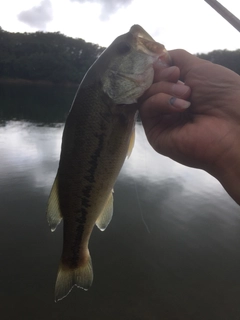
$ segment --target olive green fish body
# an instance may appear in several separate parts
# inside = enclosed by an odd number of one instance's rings
[[[136,103],[138,98],[149,88],[153,80],[153,65],[158,59],[165,65],[170,64],[170,59],[163,45],[156,42],[139,26],[134,25],[129,32],[117,38],[103,53],[88,71],[80,85],[67,119],[63,134],[59,168],[50,195],[48,203],[47,220],[53,232],[62,219],[64,223],[63,249],[55,289],[55,299],[59,300],[65,297],[75,285],[87,290],[91,285],[93,278],[92,265],[88,247],[89,238],[95,224],[103,231],[111,220],[113,209],[113,199],[112,190],[120,170],[126,157],[133,145],[134,124],[137,107]]]
[[[74,105],[69,116],[64,130],[61,157],[57,177],[60,212],[62,213],[64,224],[64,242],[62,260],[63,263],[74,268],[81,264],[81,249],[79,253],[79,247],[86,248],[91,231],[109,196],[112,192],[112,189],[126,156],[131,135],[133,129],[136,107],[122,106],[117,106],[96,86],[90,88],[80,90]],[[67,141],[71,141],[70,145]]]

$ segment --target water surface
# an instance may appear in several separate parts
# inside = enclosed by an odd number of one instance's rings
[[[69,319],[94,320],[109,319],[120,320],[199,319],[240,319],[240,307],[239,303],[240,291],[240,208],[226,193],[218,181],[203,171],[185,167],[154,152],[147,142],[141,125],[137,125],[136,145],[131,156],[126,162],[115,186],[113,219],[104,233],[94,228],[90,243],[94,272],[94,281],[91,289],[87,292],[75,288],[67,298],[54,304],[54,287],[61,250],[62,236],[62,225],[52,234],[49,228],[45,216],[47,200],[58,165],[63,123],[75,91],[57,93],[57,89],[45,88],[45,99],[41,89],[24,88],[24,92],[12,86],[0,94],[0,111],[2,123],[0,127],[0,232],[1,236],[0,311],[1,319],[62,320]],[[59,102],[59,95],[62,95],[62,104],[55,117],[51,108]],[[19,99],[23,107],[19,114]],[[11,104],[12,112],[7,108]],[[44,113],[38,109],[43,107]]]

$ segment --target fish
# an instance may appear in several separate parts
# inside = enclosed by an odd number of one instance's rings
[[[95,225],[102,231],[106,229],[112,218],[113,212],[113,188],[126,157],[130,156],[134,143],[134,128],[136,117],[138,100],[151,85],[154,77],[154,63],[160,63],[167,66],[171,64],[170,56],[164,46],[156,41],[139,25],[133,25],[130,31],[116,38],[108,48],[100,55],[87,72],[80,84],[67,117],[63,133],[59,164],[56,176],[48,199],[47,220],[52,232],[56,229],[59,223],[63,220],[63,247],[55,287],[55,302],[67,296],[74,286],[88,290],[93,282],[93,270],[88,245],[91,234]]]

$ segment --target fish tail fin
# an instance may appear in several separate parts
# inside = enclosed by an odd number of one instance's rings
[[[61,262],[59,267],[55,288],[55,302],[61,300],[67,296],[71,291],[74,286],[76,286],[85,290],[89,289],[92,283],[93,279],[93,272],[91,258],[89,253],[88,257],[85,261],[83,265],[83,263],[77,267],[75,268],[70,268],[66,266]]]

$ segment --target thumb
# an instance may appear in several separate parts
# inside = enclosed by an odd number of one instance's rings
[[[207,63],[211,63],[207,61],[199,58],[195,56],[184,50],[180,49],[175,49],[177,50],[173,50],[169,51],[169,53],[175,66],[179,67],[180,71],[180,77],[184,82],[188,72],[194,67],[197,67],[202,64]]]

